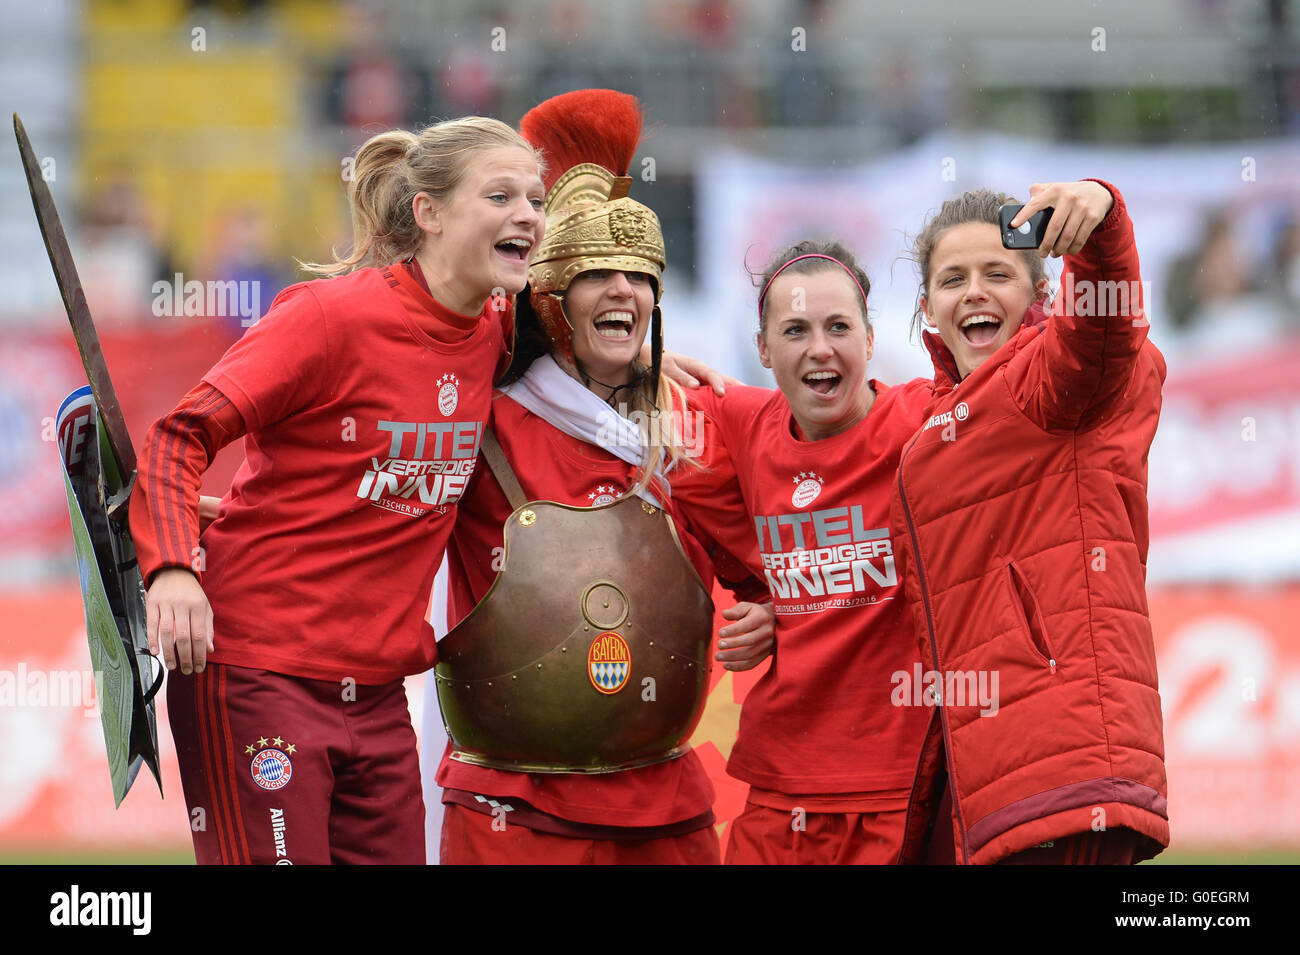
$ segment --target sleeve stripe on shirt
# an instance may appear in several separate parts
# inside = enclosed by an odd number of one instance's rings
[[[231,405],[229,399],[210,386],[187,406],[183,405],[159,422],[157,438],[150,463],[153,476],[150,489],[155,502],[155,523],[163,565],[191,566],[193,553],[185,547],[191,534],[186,483],[186,462],[195,444],[205,452],[204,461],[194,460],[200,476],[215,455],[217,449],[202,423]]]

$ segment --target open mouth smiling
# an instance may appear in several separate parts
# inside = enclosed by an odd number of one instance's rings
[[[519,262],[525,262],[533,244],[530,240],[522,238],[511,238],[495,244],[496,251],[504,257]]]
[[[808,388],[818,395],[824,397],[831,397],[835,395],[842,380],[840,374],[830,371],[817,371],[806,374],[801,380]]]
[[[992,344],[997,338],[1002,328],[1002,319],[988,313],[978,313],[966,317],[960,324],[960,333],[967,342],[976,347],[982,347]]]
[[[632,337],[635,324],[633,316],[631,312],[619,310],[606,312],[594,318],[594,328],[599,337],[614,340],[626,340]]]

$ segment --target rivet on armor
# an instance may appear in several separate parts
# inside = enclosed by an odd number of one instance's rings
[[[649,515],[653,515],[656,513],[657,509],[652,505],[642,500],[641,505],[644,511]]]
[[[523,526],[530,526],[535,523],[537,516],[535,511],[528,509],[520,513],[519,518],[519,523]]]

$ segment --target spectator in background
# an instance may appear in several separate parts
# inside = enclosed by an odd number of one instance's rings
[[[1197,246],[1172,264],[1169,271],[1166,304],[1169,326],[1185,331],[1192,325],[1194,314],[1201,305],[1223,298],[1231,298],[1245,288],[1245,277],[1232,237],[1230,223],[1224,211],[1220,210],[1211,214],[1206,220],[1202,236]],[[1212,271],[1206,276],[1207,265]]]
[[[256,206],[248,205],[233,210],[219,220],[206,271],[210,278],[223,282],[251,283],[256,292],[256,301],[259,306],[257,318],[265,314],[276,296],[293,277],[273,252],[269,225],[264,212]],[[245,315],[232,314],[224,318],[236,338],[246,330]]]
[[[675,123],[682,125],[716,125],[743,127],[754,125],[757,111],[756,96],[735,75],[735,49],[737,22],[744,14],[737,12],[733,0],[670,0],[647,7],[642,29],[646,31],[646,44],[655,50],[649,59],[671,75],[672,82],[657,82],[646,93],[653,94],[660,112],[675,117]],[[626,80],[610,78],[624,87]]]
[[[825,53],[815,54],[807,52],[816,46],[818,33],[824,44],[831,11],[829,0],[798,0],[791,7],[788,27],[774,39],[777,44],[770,60],[778,75],[771,87],[775,94],[769,121],[778,125],[801,126],[831,126],[837,118],[834,94],[838,85]],[[793,34],[796,29],[803,30],[799,35]]]
[[[923,87],[918,74],[922,70],[929,70],[929,65],[917,61],[911,50],[900,49],[893,52],[875,68],[872,89],[880,91],[870,97],[863,97],[861,105],[868,109],[882,129],[895,137],[899,146],[907,146],[919,140],[932,129],[942,124],[945,112],[944,98]]]
[[[430,120],[428,72],[392,51],[385,39],[385,27],[382,11],[368,3],[358,2],[347,6],[345,33],[349,40],[346,50],[333,68],[327,86],[326,114],[330,121],[351,130],[357,139],[361,131],[423,125]]]
[[[1269,260],[1266,264],[1260,286],[1273,302],[1282,309],[1284,325],[1288,332],[1293,334],[1300,329],[1300,217],[1292,213],[1277,232]]]
[[[547,8],[544,19],[537,27],[537,35],[534,39],[540,47],[540,68],[536,79],[539,94],[546,98],[579,88],[599,86],[596,67],[592,63],[595,44],[587,14],[582,5],[571,0],[559,0]],[[616,86],[621,89],[629,89],[625,76]]]
[[[1191,253],[1175,261],[1169,270],[1166,303],[1169,314],[1168,325],[1183,332],[1170,354],[1179,355],[1185,350],[1191,355],[1215,352],[1248,350],[1265,346],[1284,330],[1284,313],[1277,301],[1262,294],[1252,281],[1249,260],[1236,239],[1233,218],[1223,209],[1209,216],[1200,243]]]
[[[127,325],[139,323],[149,315],[153,283],[159,279],[170,280],[173,272],[171,257],[156,239],[152,217],[142,197],[130,183],[116,178],[96,196],[82,220],[81,240],[77,252],[78,269],[88,302],[97,322],[109,325]]]

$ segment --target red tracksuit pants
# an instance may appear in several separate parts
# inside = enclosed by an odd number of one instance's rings
[[[441,863],[447,865],[715,865],[720,863],[718,836],[711,825],[679,836],[627,841],[577,838],[536,831],[516,824],[494,829],[492,817],[455,804],[444,804],[445,813],[442,832]]]
[[[906,814],[905,810],[848,813],[808,812],[802,817],[800,826],[792,825],[792,812],[747,802],[743,813],[731,823],[725,862],[729,865],[891,865],[897,862]]]
[[[167,701],[198,864],[285,864],[376,863],[425,864],[424,815],[417,751],[403,684],[400,680],[379,687],[298,678],[262,670],[212,663],[201,673],[187,677],[176,670],[168,674]]]

